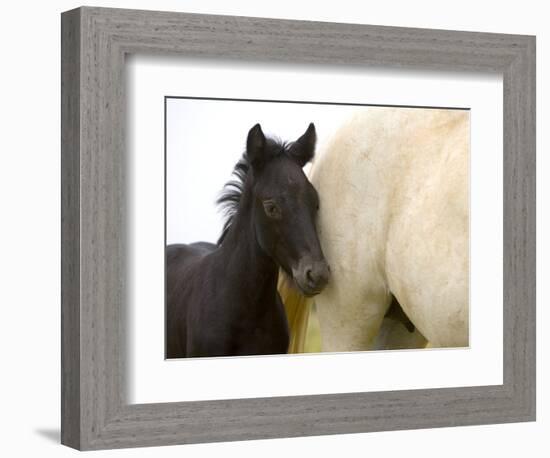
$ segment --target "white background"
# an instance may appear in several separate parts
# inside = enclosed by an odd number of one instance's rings
[[[322,66],[269,66],[248,63],[206,62],[198,60],[135,56],[127,62],[129,159],[130,232],[129,319],[130,402],[138,403],[257,397],[502,384],[502,206],[493,204],[502,201],[502,79],[494,75],[374,69],[362,70]],[[164,362],[164,235],[163,194],[164,94],[182,94],[183,90],[188,94],[255,99],[260,98],[319,101],[320,93],[324,102],[351,102],[458,107],[471,107],[471,286],[470,348],[397,352],[359,352],[344,355],[333,354],[194,359]],[[280,134],[294,139],[312,119],[317,122],[321,146],[326,137],[351,113],[349,106],[171,100],[167,110],[167,210],[167,237],[169,242],[186,242],[199,240],[206,235],[216,239],[220,223],[210,218],[215,212],[211,202],[240,154],[248,127],[258,121]],[[212,81],[225,81],[222,87]],[[190,203],[192,212],[184,211]]]
[[[1,232],[1,283],[2,329],[0,336],[3,363],[1,383],[2,427],[3,435],[0,447],[5,456],[69,456],[77,453],[58,445],[60,364],[59,300],[60,296],[59,151],[59,42],[60,12],[80,5],[71,1],[39,2],[6,3],[2,12],[3,23],[0,29],[2,48],[1,148],[0,189],[2,217]],[[480,426],[426,430],[201,445],[148,449],[100,452],[97,456],[166,456],[213,457],[298,456],[307,454],[317,456],[350,455],[426,457],[461,457],[485,454],[502,457],[547,456],[550,404],[547,390],[550,362],[548,355],[549,314],[542,305],[548,302],[547,266],[548,242],[542,235],[548,232],[548,214],[543,209],[548,196],[548,156],[542,153],[549,148],[548,135],[542,128],[550,123],[548,98],[550,25],[543,2],[526,0],[522,2],[484,2],[464,0],[459,2],[416,1],[360,2],[341,0],[337,2],[291,1],[264,2],[232,0],[154,1],[97,1],[95,5],[211,13],[424,27],[537,35],[538,125],[538,275],[539,279],[537,324],[538,334],[538,423]]]

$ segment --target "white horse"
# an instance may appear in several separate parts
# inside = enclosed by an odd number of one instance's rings
[[[318,233],[325,256],[331,268],[331,280],[322,293],[314,298],[320,324],[323,351],[351,351],[386,348],[445,347],[467,346],[469,342],[469,112],[458,110],[371,107],[359,112],[340,128],[320,150],[310,173],[310,179],[318,191],[321,203],[318,224]],[[290,289],[283,278],[280,290],[287,307],[293,336],[290,351],[302,351],[309,310],[309,302]],[[394,295],[405,314],[417,330],[411,334],[397,321],[386,315]]]

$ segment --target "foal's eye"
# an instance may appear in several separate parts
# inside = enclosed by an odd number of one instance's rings
[[[274,219],[280,219],[282,215],[282,213],[280,207],[272,200],[265,200],[267,201],[263,201],[263,204],[264,210],[267,216]]]

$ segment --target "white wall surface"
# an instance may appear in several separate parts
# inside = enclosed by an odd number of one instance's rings
[[[60,415],[60,258],[59,150],[60,96],[60,12],[80,5],[76,2],[60,0],[52,2],[10,2],[3,5],[0,32],[2,51],[0,114],[1,120],[1,142],[0,193],[2,217],[0,228],[0,306],[3,313],[0,334],[3,362],[0,391],[2,439],[0,449],[3,456],[71,456],[77,453],[58,444]],[[549,173],[548,134],[542,130],[550,122],[548,100],[550,23],[544,2],[531,0],[488,2],[465,0],[459,2],[417,1],[358,2],[343,0],[337,2],[301,1],[203,0],[173,1],[163,0],[96,1],[94,5],[207,13],[437,28],[537,35],[538,125],[538,308],[538,421],[534,423],[495,425],[321,437],[98,452],[97,456],[139,456],[238,457],[325,456],[341,455],[429,457],[466,457],[487,454],[498,457],[549,456],[550,404],[547,387],[550,367],[548,331],[549,327],[548,298],[548,242],[542,234],[548,233],[547,201],[550,185],[542,179]]]

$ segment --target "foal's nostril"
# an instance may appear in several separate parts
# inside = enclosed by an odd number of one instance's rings
[[[314,264],[311,266],[306,268],[304,273],[305,279],[309,287],[316,289],[324,287],[328,281],[328,279],[330,272],[328,265],[324,264]]]
[[[313,272],[311,268],[308,268],[306,271],[306,277],[309,283],[313,284],[315,283],[315,279],[313,275]]]

